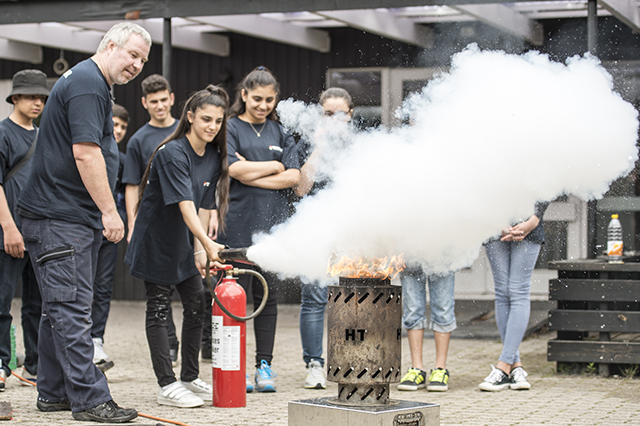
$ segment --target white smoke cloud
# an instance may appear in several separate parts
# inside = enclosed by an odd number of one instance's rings
[[[638,123],[636,110],[613,91],[612,79],[595,57],[573,57],[565,64],[552,62],[548,57],[534,52],[519,56],[493,51],[480,51],[473,45],[453,58],[451,70],[432,80],[420,93],[405,101],[401,114],[410,115],[413,125],[389,130],[381,129],[360,133],[341,127],[340,133],[351,131],[349,147],[344,148],[330,137],[321,168],[332,176],[332,184],[321,192],[300,202],[293,217],[267,234],[256,235],[247,256],[263,267],[289,277],[296,276],[326,281],[327,260],[333,255],[378,257],[403,253],[406,260],[421,262],[429,273],[442,273],[468,266],[476,259],[482,244],[506,226],[529,217],[536,201],[549,201],[565,193],[588,199],[601,197],[613,180],[631,171],[637,158]],[[324,125],[317,107],[295,102],[284,102],[277,108],[284,125],[311,138]]]

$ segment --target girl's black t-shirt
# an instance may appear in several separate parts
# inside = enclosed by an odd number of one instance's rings
[[[289,197],[290,189],[274,190],[259,188],[245,185],[235,179],[231,179],[229,208],[226,218],[226,232],[220,232],[218,242],[237,248],[250,246],[252,242],[252,237],[255,233],[268,231],[275,225],[283,222],[289,216]],[[254,125],[255,130],[251,128],[249,123],[234,117],[227,121],[227,146],[229,167],[238,160],[236,152],[249,161],[281,161],[286,169],[300,169],[299,157],[293,136],[279,124],[267,119],[264,125]],[[256,131],[261,134],[258,138]]]
[[[204,156],[198,156],[191,146],[187,138],[183,137],[168,143],[158,150],[153,160],[148,181],[139,210],[130,244],[124,261],[131,267],[130,271],[132,275],[155,284],[166,285],[175,285],[199,273],[195,265],[194,256],[193,237],[183,219],[178,203],[182,201],[193,201],[196,208],[216,209],[216,186],[221,173],[221,161],[220,154],[212,144],[207,145]]]

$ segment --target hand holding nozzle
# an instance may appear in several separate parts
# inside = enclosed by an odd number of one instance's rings
[[[219,252],[224,248],[224,246],[213,241],[211,240],[205,242],[204,246],[204,250],[194,253],[194,258],[196,267],[200,272],[203,279],[206,277],[207,273],[206,269],[209,261],[211,261],[214,267],[224,266],[220,263],[225,261],[220,258]]]

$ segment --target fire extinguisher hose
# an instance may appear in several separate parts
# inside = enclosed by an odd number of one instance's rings
[[[225,314],[237,321],[247,321],[252,319],[259,315],[266,305],[269,293],[268,285],[265,278],[259,272],[249,269],[240,269],[234,268],[233,271],[234,275],[247,274],[257,277],[263,285],[263,297],[260,304],[251,315],[246,317],[238,316],[232,313],[221,303],[216,294],[212,281],[209,268],[209,262],[207,259],[206,274],[206,281],[210,291],[216,303]]]

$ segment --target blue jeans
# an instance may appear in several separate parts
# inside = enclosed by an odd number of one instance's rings
[[[328,286],[319,284],[315,282],[310,284],[302,284],[301,296],[300,321],[300,333],[303,351],[303,359],[307,366],[313,360],[320,362],[324,367],[324,359],[322,358],[323,348],[324,316],[326,308],[328,296]]]
[[[519,346],[525,334],[530,314],[530,293],[532,273],[541,247],[540,243],[528,241],[514,242],[505,242],[497,240],[489,242],[485,246],[487,256],[493,273],[495,290],[495,310],[496,320],[503,346],[499,360],[508,364],[512,364],[520,361]]]
[[[112,399],[104,374],[93,363],[93,343],[91,337],[91,311],[93,299],[93,284],[98,253],[102,240],[102,231],[83,225],[50,219],[36,220],[23,218],[22,225],[23,236],[30,255],[42,297],[42,315],[40,323],[38,346],[39,351],[38,370],[38,397],[49,402],[69,401],[73,412],[86,410]]]
[[[427,278],[421,267],[413,265],[408,267],[401,274],[403,309],[403,326],[408,330],[427,328],[426,309],[426,285],[428,280],[430,300],[430,328],[441,333],[448,333],[456,329],[457,325],[455,315],[455,301],[454,294],[455,278],[453,273],[444,276],[432,275]]]

